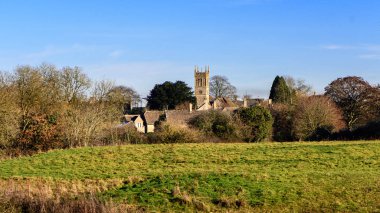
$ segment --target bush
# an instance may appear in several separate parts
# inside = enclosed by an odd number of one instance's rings
[[[376,140],[380,139],[380,121],[376,121],[374,122],[370,122],[366,125],[358,128],[352,131],[346,130],[338,132],[332,135],[332,139],[337,140]]]
[[[254,106],[256,107],[245,108],[239,109],[236,113],[242,122],[248,129],[248,137],[244,138],[249,142],[257,142],[270,139],[272,131],[273,120],[271,114],[269,110],[263,107],[259,106]]]
[[[380,121],[376,121],[378,122],[370,122],[364,126],[356,129],[356,130],[353,131],[354,139],[359,140],[371,140],[380,139]]]
[[[283,142],[284,141],[293,141],[294,139],[292,132],[292,123],[294,115],[294,110],[292,106],[291,105],[279,104],[275,104],[271,109],[271,113],[274,120],[273,125],[273,132],[272,139],[275,141]]]
[[[340,130],[345,127],[343,120],[342,114],[335,104],[328,97],[322,96],[313,96],[300,99],[295,108],[294,116],[293,121],[293,132],[296,140],[328,140],[332,132],[336,132]]]
[[[315,141],[330,140],[332,135],[334,131],[334,127],[331,125],[324,125],[316,128],[307,139],[307,140],[311,141]]]
[[[35,115],[31,116],[28,116],[23,119],[24,124],[20,125],[25,128],[21,130],[16,139],[13,143],[13,148],[18,149],[22,152],[27,152],[29,153],[41,151],[46,151],[51,149],[60,148],[65,148],[63,141],[63,137],[61,133],[61,128],[57,122],[56,116],[50,115]]]
[[[159,143],[191,143],[202,142],[202,136],[197,132],[193,130],[175,127],[164,123],[161,123],[156,132],[148,134],[148,143],[154,144]]]
[[[124,125],[124,126],[117,127],[109,129],[104,133],[104,138],[102,139],[103,145],[114,145],[119,144],[117,145],[124,144],[140,144],[147,143],[147,139],[146,139],[145,135],[137,131],[137,129],[133,126],[128,125]]]
[[[194,127],[202,132],[208,136],[215,136],[222,139],[226,140],[237,139],[241,138],[241,134],[240,130],[242,129],[236,124],[240,122],[233,118],[230,114],[226,112],[216,111],[208,111],[196,116],[189,121],[190,126]]]

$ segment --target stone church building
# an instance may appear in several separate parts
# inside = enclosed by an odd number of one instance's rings
[[[196,65],[194,72],[194,92],[196,99],[197,104],[196,105],[196,111],[210,110],[211,109],[215,110],[232,111],[238,109],[239,107],[243,107],[244,102],[233,101],[226,97],[214,98],[210,95],[210,69],[208,65],[204,70],[200,70]]]
[[[190,119],[206,110],[217,110],[231,112],[241,107],[248,107],[257,105],[261,105],[267,103],[262,99],[245,99],[241,101],[235,100],[231,100],[225,97],[217,98],[210,97],[210,67],[208,66],[203,70],[196,66],[194,72],[194,92],[196,99],[196,106],[189,104],[188,109],[176,110],[154,111],[147,110],[141,115],[126,115],[126,121],[133,123],[136,121],[135,125],[138,131],[147,133],[154,132],[156,124],[160,121],[164,121],[170,125],[174,125],[178,127],[187,127],[187,124]],[[142,120],[144,124],[140,124]]]

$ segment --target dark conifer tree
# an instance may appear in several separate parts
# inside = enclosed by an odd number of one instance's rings
[[[282,103],[287,104],[291,103],[291,92],[286,83],[285,79],[281,76],[276,76],[276,77],[273,82],[271,89],[269,98],[272,99],[273,103]]]
[[[195,99],[194,94],[189,86],[185,82],[179,81],[174,83],[167,81],[162,84],[158,84],[151,90],[149,95],[147,98],[147,105],[149,109],[159,110],[170,109],[175,109],[179,105],[187,102],[195,104]]]

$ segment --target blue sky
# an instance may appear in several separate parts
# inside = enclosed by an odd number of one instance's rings
[[[80,66],[93,80],[110,79],[119,84],[131,86],[145,97],[153,86],[166,80],[183,80],[193,87],[193,70],[195,65],[203,66],[210,65],[212,75],[225,75],[237,87],[240,95],[247,93],[255,97],[267,97],[273,80],[276,75],[288,75],[306,80],[320,94],[326,85],[336,78],[351,75],[358,75],[373,84],[380,84],[380,0],[106,0],[76,0],[36,0],[32,1],[4,0],[0,3],[0,70],[11,71],[18,65],[38,65],[44,62],[62,66]]]

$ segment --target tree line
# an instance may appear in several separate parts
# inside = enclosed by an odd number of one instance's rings
[[[142,100],[139,94],[131,88],[107,80],[93,81],[78,67],[66,67],[58,68],[48,63],[37,66],[20,66],[11,72],[0,72],[0,149],[5,150],[11,155],[26,154],[58,148],[127,143],[151,143],[225,141],[245,141],[249,142],[270,141],[329,140],[380,139],[380,86],[370,84],[360,77],[352,76],[336,79],[326,86],[324,94],[319,95],[311,94],[312,89],[304,81],[285,76],[278,76],[274,79],[269,98],[273,99],[273,104],[268,107],[260,106],[239,109],[230,113],[215,111],[207,111],[189,120],[189,129],[178,129],[168,126],[163,120],[155,133],[146,135],[140,134],[133,129],[121,125],[121,117],[127,113],[135,114],[142,112],[130,109]],[[192,89],[183,81],[156,84],[147,98],[147,108],[160,110],[188,108],[188,103],[194,103],[195,99]],[[236,101],[236,88],[224,76],[213,76],[210,83],[212,95],[216,98],[224,96]]]
[[[223,140],[232,140],[261,141],[265,140],[282,141],[338,140],[365,139],[376,139],[380,137],[380,122],[380,85],[371,85],[360,77],[352,76],[336,79],[326,86],[324,94],[317,95],[312,93],[312,87],[306,84],[304,80],[298,79],[288,76],[276,76],[271,87],[269,98],[273,103],[269,108],[253,107],[249,109],[241,109],[229,114],[216,112],[208,112],[196,117],[190,122],[190,126],[209,136],[221,138]],[[170,82],[158,84],[154,87],[147,99],[149,108],[158,110],[171,109],[187,109],[188,107],[185,103],[194,103],[195,99],[190,87],[183,82],[178,81],[174,83]],[[227,77],[215,76],[210,79],[210,92],[215,98],[226,97],[236,101],[236,88],[230,84]],[[168,132],[168,127],[164,128]]]
[[[290,78],[277,76],[274,81],[271,89],[270,96],[274,104],[272,111],[275,118],[273,139],[278,141],[301,140],[356,139],[372,139],[376,138],[376,132],[363,134],[363,132],[367,132],[374,128],[380,129],[380,89],[379,85],[371,85],[361,77],[355,76],[349,76],[337,79],[333,81],[325,87],[325,93],[321,95],[310,94],[310,87],[304,84],[300,80],[296,85],[288,82],[296,82]]]
[[[114,126],[120,123],[120,117],[130,109],[130,105],[140,101],[140,96],[132,88],[116,85],[111,81],[104,80],[96,82],[91,80],[79,67],[66,67],[60,68],[47,64],[43,64],[39,66],[19,66],[12,72],[0,72],[0,148],[10,150],[14,154],[26,152],[44,151],[54,148],[66,148],[80,146],[86,146],[101,142],[113,142],[115,131]]]

